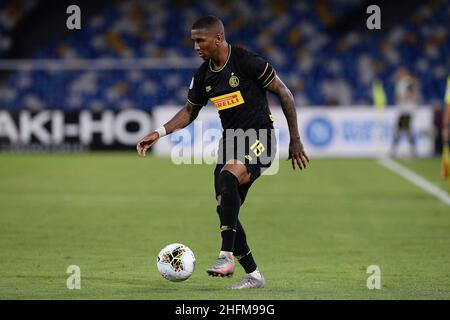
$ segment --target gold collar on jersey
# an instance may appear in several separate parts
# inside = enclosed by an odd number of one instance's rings
[[[230,58],[231,54],[231,45],[228,45],[229,50],[228,51],[228,55],[226,60],[224,64],[220,69],[216,70],[215,71],[212,67],[212,63],[210,58],[209,60],[209,67],[212,72],[219,72],[223,70],[227,64]]]

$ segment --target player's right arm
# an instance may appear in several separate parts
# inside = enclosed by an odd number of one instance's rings
[[[166,134],[170,134],[177,130],[184,128],[196,119],[202,106],[193,104],[188,101],[182,109],[176,113],[174,117],[165,124],[164,123],[164,127]],[[137,151],[140,156],[145,156],[147,151],[155,144],[160,137],[160,134],[156,131],[155,131],[144,137],[138,142],[136,147]]]
[[[137,151],[140,156],[145,156],[147,151],[155,144],[160,137],[159,131],[164,135],[170,134],[177,130],[184,128],[196,119],[202,107],[207,104],[208,98],[205,93],[203,80],[204,78],[204,73],[208,63],[204,63],[197,71],[190,83],[186,105],[179,111],[175,115],[172,119],[152,133],[146,136],[139,141],[136,147]]]

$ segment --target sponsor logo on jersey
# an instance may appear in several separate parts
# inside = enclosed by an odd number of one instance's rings
[[[237,87],[239,84],[239,78],[232,73],[232,74],[229,80],[229,85],[232,87]]]
[[[240,91],[236,91],[231,93],[211,98],[211,102],[215,105],[218,110],[222,110],[232,108],[242,104],[245,103]]]

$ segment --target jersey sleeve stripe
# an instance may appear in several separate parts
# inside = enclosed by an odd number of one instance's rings
[[[191,101],[188,99],[187,100],[188,102],[193,105],[198,106],[203,106],[206,104],[203,104],[195,103]]]
[[[272,70],[268,77],[262,82],[263,87],[267,82],[268,81],[270,80],[268,79],[272,80],[272,75],[274,74],[274,70],[272,67]]]
[[[258,81],[262,76],[263,78],[263,76],[267,70],[267,69],[269,65],[270,64],[266,63],[266,66],[263,72],[257,79]]]
[[[265,88],[270,85],[271,81],[272,83],[273,81],[276,77],[276,73],[275,73],[271,80],[265,85],[262,87]]]

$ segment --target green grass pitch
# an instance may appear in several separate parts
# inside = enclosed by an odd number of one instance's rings
[[[169,158],[141,157],[131,153],[91,153],[87,154],[13,155],[0,153],[0,299],[450,299],[450,207],[371,159],[313,159],[305,172],[292,171],[289,162],[282,161],[278,175],[262,177],[254,184],[240,213],[254,256],[267,281],[266,289],[235,292],[226,288],[244,275],[239,265],[233,279],[216,279],[207,277],[205,270],[215,259],[219,249],[220,237],[213,190],[213,165],[173,165]],[[194,251],[197,259],[196,270],[189,280],[179,283],[171,283],[160,276],[156,268],[156,256],[160,249],[172,242],[183,242]],[[401,162],[444,190],[449,185],[439,178],[439,158]],[[381,272],[381,290],[368,290],[366,268],[371,265],[379,265]],[[81,269],[81,290],[66,289],[68,265],[78,265]]]

